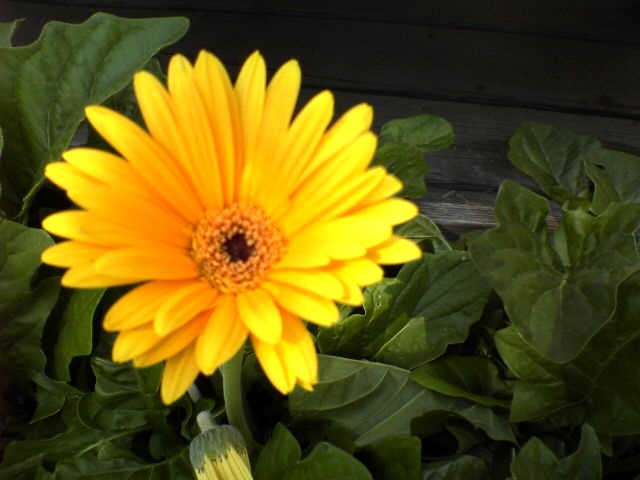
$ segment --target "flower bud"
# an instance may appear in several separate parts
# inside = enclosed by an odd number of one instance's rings
[[[190,460],[195,473],[198,480],[253,480],[247,450],[243,438],[237,429],[230,425],[216,425],[208,412],[199,412],[197,420],[202,432],[192,440],[190,447]]]

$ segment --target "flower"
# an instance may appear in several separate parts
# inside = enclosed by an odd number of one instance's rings
[[[178,399],[200,373],[211,374],[249,340],[269,380],[281,393],[288,393],[298,384],[309,390],[317,380],[317,359],[313,342],[304,321],[327,327],[339,319],[336,303],[362,305],[361,287],[377,282],[384,276],[380,264],[402,263],[419,257],[421,251],[410,241],[393,235],[393,227],[414,217],[418,208],[407,200],[391,197],[403,186],[381,166],[368,168],[376,148],[376,138],[370,130],[373,110],[366,104],[355,106],[329,127],[333,112],[333,96],[327,90],[316,95],[293,117],[302,75],[296,60],[287,61],[266,85],[266,63],[257,51],[246,60],[233,86],[220,60],[203,50],[193,65],[183,56],[175,55],[169,63],[167,88],[149,72],[138,72],[134,78],[134,90],[147,130],[117,112],[98,105],[85,108],[90,124],[119,154],[83,147],[65,151],[64,162],[49,163],[44,174],[53,182],[63,188],[80,209],[55,213],[44,220],[43,227],[53,234],[68,239],[44,251],[42,258],[45,263],[68,268],[61,281],[66,287],[91,288],[137,284],[107,311],[103,324],[105,330],[118,332],[112,351],[114,362],[132,361],[137,368],[165,361],[160,395],[166,404]]]

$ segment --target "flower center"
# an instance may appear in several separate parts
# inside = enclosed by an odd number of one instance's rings
[[[275,226],[261,209],[250,205],[234,204],[233,206],[220,210],[207,211],[195,227],[191,245],[190,254],[198,266],[202,276],[208,280],[213,287],[224,293],[235,293],[256,288],[262,283],[268,271],[281,257],[284,251],[285,241],[279,229]]]

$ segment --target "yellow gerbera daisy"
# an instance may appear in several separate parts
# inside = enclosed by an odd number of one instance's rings
[[[87,288],[140,284],[115,302],[104,318],[104,329],[119,332],[113,348],[113,360],[145,367],[165,360],[161,391],[163,401],[170,404],[182,395],[200,372],[210,374],[239,351],[248,337],[267,376],[279,392],[289,393],[297,383],[309,390],[317,380],[317,361],[314,345],[302,319],[325,327],[338,321],[336,302],[357,306],[363,303],[361,287],[378,281],[384,273],[378,264],[402,263],[419,257],[421,251],[410,241],[394,236],[392,227],[417,215],[415,204],[392,196],[401,189],[401,183],[381,167],[368,168],[376,148],[376,138],[370,130],[373,109],[364,104],[353,107],[328,129],[333,113],[333,96],[326,90],[313,97],[292,120],[301,82],[300,66],[293,60],[281,66],[267,86],[265,61],[257,51],[247,59],[233,86],[224,67],[214,55],[202,51],[193,65],[181,55],[174,56],[169,63],[167,88],[148,71],[135,74],[134,88],[147,131],[120,114],[100,106],[86,107],[88,121],[120,155],[89,148],[76,148],[63,153],[64,160],[47,166],[45,176],[64,189],[80,209],[53,214],[43,221],[44,229],[67,240],[44,251],[43,262],[69,269],[62,278],[63,286]]]

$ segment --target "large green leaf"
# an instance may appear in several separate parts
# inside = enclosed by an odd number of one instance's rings
[[[525,343],[514,327],[501,330],[496,334],[496,344],[501,355],[509,368],[517,377],[511,411],[511,420],[515,422],[528,421],[548,421],[552,415],[559,424],[578,424],[586,419],[600,433],[615,435],[628,435],[640,433],[640,405],[637,400],[640,396],[640,363],[637,358],[640,347],[640,273],[636,273],[621,285],[618,294],[618,305],[615,315],[589,343],[576,359],[567,364],[557,364],[545,359]]]
[[[424,196],[426,192],[424,177],[428,171],[424,156],[426,152],[440,150],[446,148],[452,144],[455,137],[451,125],[443,118],[431,115],[422,114],[416,116],[394,120],[383,126],[380,136],[378,149],[371,165],[383,165],[391,173],[400,179],[405,187],[398,195],[414,198],[419,198]]]
[[[584,169],[584,158],[594,149],[600,148],[600,142],[595,139],[576,134],[560,127],[532,122],[528,122],[519,126],[510,141],[509,159],[516,167],[535,181],[541,189],[561,205],[568,201],[574,206],[588,207],[590,200],[590,183]]]
[[[283,425],[277,424],[272,437],[261,452],[254,470],[254,480],[338,480],[342,479],[365,480],[370,480],[371,476],[365,467],[353,457],[342,450],[326,442],[322,442],[316,445],[308,456],[301,460],[301,449],[293,435]]]
[[[411,369],[443,354],[449,344],[462,343],[467,337],[470,326],[479,320],[489,295],[490,290],[471,261],[469,252],[451,251],[424,255],[422,259],[405,265],[394,280],[386,280],[367,289],[365,295],[364,314],[353,315],[335,326],[321,331],[318,338],[321,349],[324,353],[359,358],[367,358]]]
[[[594,183],[594,189],[592,209],[595,213],[601,213],[612,203],[640,203],[640,157],[622,152],[606,149],[592,149],[587,156],[585,166],[586,172]]]
[[[512,463],[512,480],[538,480],[542,479],[549,480],[601,480],[602,471],[599,442],[595,432],[591,426],[583,424],[581,439],[576,452],[559,460],[554,453],[543,441],[536,437],[528,441],[515,457]]]
[[[547,212],[546,201],[513,182],[504,182],[495,205],[500,227],[480,234],[471,244],[472,257],[485,278],[501,297],[511,321],[526,342],[544,357],[555,362],[568,362],[575,358],[595,334],[612,316],[616,303],[616,292],[621,282],[640,267],[640,262],[633,233],[640,222],[640,205],[613,205],[597,218],[580,209],[566,211],[560,228],[554,235],[550,245],[546,240],[546,226],[542,220]]]
[[[3,188],[0,206],[11,217],[20,217],[25,214],[30,200],[43,179],[43,168],[48,162],[57,160],[69,144],[84,116],[84,106],[101,103],[129,83],[134,72],[144,66],[152,56],[165,46],[176,41],[186,32],[188,22],[185,18],[123,19],[99,13],[80,25],[51,22],[44,29],[39,39],[30,46],[18,48],[0,48],[0,123],[5,133],[5,147],[0,173],[0,182]]]
[[[320,355],[320,378],[312,393],[296,389],[290,396],[289,408],[295,423],[339,427],[351,432],[356,448],[374,445],[390,437],[407,437],[411,435],[412,420],[428,415],[431,433],[438,432],[451,418],[462,419],[485,431],[488,436],[496,440],[515,441],[511,429],[506,419],[489,408],[466,399],[447,396],[426,389],[411,380],[409,371],[388,365]]]
[[[420,149],[422,153],[440,150],[447,148],[455,141],[455,135],[452,126],[448,121],[435,115],[422,114],[415,116],[393,120],[384,125],[381,132],[379,141],[381,145],[390,144],[405,144],[412,145]]]
[[[57,278],[48,278],[38,282],[36,272],[41,263],[40,254],[47,247],[53,244],[51,238],[42,230],[28,228],[8,220],[0,221],[0,366],[4,382],[11,378],[22,386],[42,371],[45,361],[40,342],[45,322],[56,302],[59,290],[59,282]]]

